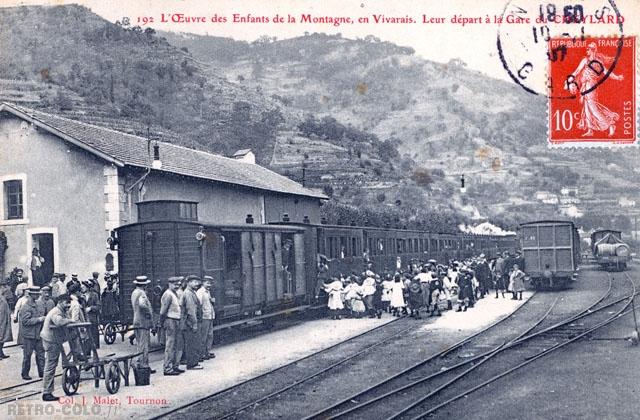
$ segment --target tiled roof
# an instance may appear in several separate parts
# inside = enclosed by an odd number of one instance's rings
[[[305,188],[298,183],[263,167],[233,159],[164,142],[158,142],[162,164],[161,171],[264,190],[318,198],[327,198],[324,194]],[[12,104],[1,103],[0,111],[6,111],[39,124],[54,134],[66,136],[80,146],[104,158],[122,166],[149,167],[150,163],[147,139],[140,137],[80,122]]]

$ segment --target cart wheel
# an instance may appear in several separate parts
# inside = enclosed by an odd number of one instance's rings
[[[75,366],[68,366],[63,369],[63,381],[62,386],[65,393],[68,396],[72,395],[76,393],[78,389],[80,381],[80,374],[78,368]]]
[[[106,369],[105,384],[107,389],[110,394],[114,394],[118,392],[120,385],[121,380],[120,369],[118,364],[114,362],[109,362]]]
[[[115,328],[111,323],[107,323],[104,328],[104,339],[105,343],[109,345],[114,343],[116,338],[116,332]]]

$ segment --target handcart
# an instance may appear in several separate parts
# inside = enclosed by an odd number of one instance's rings
[[[99,356],[92,338],[85,330],[92,324],[88,322],[80,322],[65,325],[67,336],[74,340],[79,340],[80,344],[74,352],[74,346],[69,354],[65,353],[64,348],[60,349],[63,355],[63,362],[62,387],[66,395],[70,396],[76,393],[82,380],[94,380],[95,388],[99,388],[100,380],[104,380],[107,391],[111,394],[117,393],[123,379],[125,386],[129,386],[129,375],[131,368],[131,360],[142,353],[138,353],[119,356],[112,354],[103,357]],[[91,378],[82,378],[81,372],[91,372]]]
[[[112,344],[115,342],[117,334],[120,334],[122,341],[124,341],[126,333],[130,331],[130,329],[128,325],[119,321],[110,321],[112,322],[101,323],[99,326],[99,330],[103,337],[104,342],[108,345]]]

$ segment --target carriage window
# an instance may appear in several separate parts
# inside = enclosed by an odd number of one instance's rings
[[[348,256],[348,251],[347,246],[348,248],[348,242],[347,238],[343,237],[340,237],[340,246],[339,255],[341,259],[343,259]]]
[[[527,227],[523,227],[521,230],[521,233],[524,247],[537,246],[537,230],[535,226],[531,226]]]
[[[180,217],[181,219],[192,220],[196,220],[198,219],[197,214],[197,203],[180,203]]]
[[[225,264],[226,270],[224,284],[224,302],[225,306],[232,305],[240,305],[242,301],[242,264],[241,241],[240,233],[227,231],[223,233],[225,240]]]
[[[328,239],[328,250],[329,258],[332,259],[336,258],[335,247],[335,243],[334,245],[335,239],[336,238],[330,237],[326,239]]]
[[[282,235],[282,244],[281,248],[282,254],[283,280],[283,286],[284,293],[293,294],[295,291],[295,284],[294,280],[295,276],[295,262],[294,239],[293,234],[287,233]]]

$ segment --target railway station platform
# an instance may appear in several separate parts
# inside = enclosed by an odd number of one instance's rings
[[[150,352],[150,365],[158,372],[151,376],[151,386],[133,386],[134,379],[131,373],[131,387],[122,386],[117,394],[111,396],[101,382],[99,389],[94,388],[93,381],[81,382],[78,392],[73,398],[65,397],[64,404],[73,405],[75,409],[57,418],[152,418],[204,397],[292,362],[394,320],[393,316],[385,313],[380,320],[367,318],[355,319],[349,318],[338,320],[324,319],[310,320],[293,326],[215,348],[216,358],[203,362],[204,369],[188,371],[178,376],[163,376],[162,371],[163,351]],[[511,300],[509,295],[496,299],[491,295],[478,301],[473,309],[463,312],[445,311],[440,317],[430,317],[419,320],[407,319],[432,337],[425,351],[435,353],[480,330],[513,312],[532,296],[533,292],[525,292],[522,300]],[[20,367],[22,360],[21,347],[12,347],[7,352],[11,357],[0,362],[0,388],[21,384]],[[20,419],[33,418],[33,411],[27,416],[25,409],[42,406],[41,398],[39,393],[31,397],[0,405],[0,417]],[[134,353],[135,349],[126,338],[123,343],[118,335],[115,344],[109,345],[101,344],[99,355]],[[41,382],[18,388],[22,391],[41,391]],[[64,396],[59,375],[55,380],[55,396]],[[37,372],[32,365],[32,376]],[[156,341],[152,337],[152,349]]]

